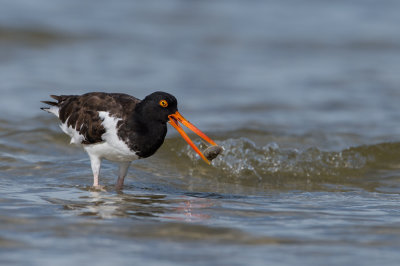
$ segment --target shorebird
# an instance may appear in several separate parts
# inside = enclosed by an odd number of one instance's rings
[[[81,95],[49,95],[57,101],[41,101],[50,106],[40,108],[57,116],[61,122],[60,126],[63,131],[71,137],[71,143],[82,145],[84,150],[89,154],[93,176],[93,187],[99,188],[99,176],[102,159],[117,162],[119,166],[119,173],[116,185],[117,189],[123,189],[124,180],[131,162],[135,160],[148,157],[154,154],[163,143],[167,132],[167,123],[171,124],[208,165],[210,162],[206,157],[194,144],[179,124],[180,122],[213,146],[218,147],[216,143],[183,117],[178,111],[176,98],[172,95],[164,92],[153,92],[142,100],[126,94],[116,93],[92,92]]]

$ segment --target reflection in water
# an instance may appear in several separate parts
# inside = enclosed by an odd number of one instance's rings
[[[174,216],[163,216],[162,218],[189,222],[194,221],[198,221],[210,219],[212,217],[208,214],[202,213],[202,209],[209,208],[213,206],[215,204],[210,201],[211,200],[196,198],[192,198],[188,199],[185,197],[186,198],[182,198],[183,202],[180,202],[181,207],[177,207],[175,210],[176,215]]]
[[[142,218],[158,220],[169,220],[186,221],[188,222],[205,220],[210,218],[210,214],[204,213],[208,208],[212,208],[214,204],[210,199],[184,196],[177,196],[153,194],[128,194],[121,192],[114,194],[105,192],[89,191],[87,196],[80,196],[79,201],[56,199],[52,198],[46,199],[50,202],[62,205],[65,210],[73,211],[80,216],[91,216],[102,219],[110,219],[118,217],[129,217],[138,219]]]

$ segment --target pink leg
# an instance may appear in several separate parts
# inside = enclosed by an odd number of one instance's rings
[[[98,188],[100,188],[99,183],[99,176],[100,172],[101,160],[99,157],[89,155],[91,163],[91,166],[93,174],[94,179],[93,180],[93,187]]]
[[[126,175],[131,162],[123,162],[119,164],[119,176],[116,184],[116,188],[119,190],[121,190],[123,187],[124,183],[124,179]]]

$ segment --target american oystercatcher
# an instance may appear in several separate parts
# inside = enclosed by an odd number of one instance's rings
[[[61,120],[60,128],[71,137],[71,142],[82,146],[89,156],[94,179],[93,186],[99,189],[99,177],[101,161],[105,159],[119,163],[119,174],[116,187],[121,190],[130,164],[134,160],[148,157],[154,154],[164,141],[167,131],[167,121],[171,124],[197,153],[208,163],[211,163],[206,157],[194,144],[186,134],[178,122],[180,122],[214,147],[218,147],[222,151],[217,144],[187,120],[178,112],[176,99],[173,95],[163,92],[155,92],[140,100],[127,94],[115,93],[93,92],[81,95],[50,95],[58,102],[48,101],[41,101],[50,106],[40,108],[57,116]],[[214,156],[207,156],[211,160]]]

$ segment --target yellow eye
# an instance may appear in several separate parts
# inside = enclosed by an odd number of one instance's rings
[[[164,107],[164,108],[168,106],[168,102],[165,100],[161,100],[159,103],[160,106]]]

